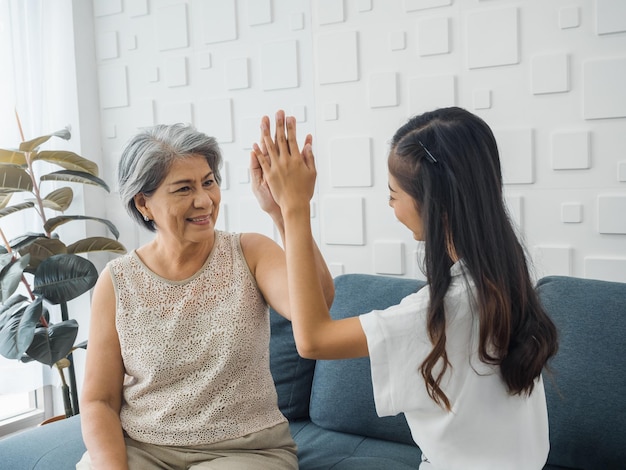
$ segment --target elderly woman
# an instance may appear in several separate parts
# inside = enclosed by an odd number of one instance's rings
[[[81,407],[82,430],[87,449],[77,469],[203,469],[298,469],[295,444],[290,435],[287,421],[278,409],[276,392],[269,367],[269,331],[268,304],[285,317],[290,315],[284,250],[272,240],[258,233],[226,233],[215,229],[220,203],[220,151],[215,139],[184,125],[160,125],[137,134],[126,146],[119,163],[119,193],[131,217],[156,235],[153,240],[130,253],[108,263],[94,288],[87,360]],[[256,158],[251,160],[253,189],[261,205],[284,236],[283,215],[265,185]],[[332,280],[316,246],[318,277],[330,304],[334,294]]]

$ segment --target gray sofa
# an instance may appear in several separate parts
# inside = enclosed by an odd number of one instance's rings
[[[537,284],[541,299],[560,330],[560,349],[545,377],[550,423],[551,449],[546,469],[626,469],[626,284],[565,277],[546,277]],[[374,407],[368,360],[316,361],[305,360],[297,356],[289,323],[273,312],[271,316],[272,339],[271,348],[272,371],[277,388],[280,408],[290,420],[292,433],[299,447],[300,468],[304,470],[323,469],[346,470],[417,469],[421,451],[413,444],[404,417],[377,418]],[[38,469],[43,470],[72,469],[84,450],[80,432],[79,416],[40,427],[0,440],[0,468],[14,470]],[[333,317],[340,318],[387,307],[423,285],[419,281],[381,276],[348,274],[336,278],[336,298],[332,310]]]

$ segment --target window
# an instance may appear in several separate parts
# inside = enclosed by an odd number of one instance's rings
[[[49,386],[30,392],[24,392],[5,394],[0,395],[0,439],[10,434],[38,425],[45,419],[44,408],[45,403],[51,399],[51,387]]]

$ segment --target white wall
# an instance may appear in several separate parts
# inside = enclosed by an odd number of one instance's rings
[[[558,274],[626,281],[626,88],[626,3],[622,0],[483,0],[94,0],[95,28],[101,119],[104,178],[114,186],[117,159],[125,141],[140,128],[158,123],[189,122],[219,139],[226,160],[220,227],[232,231],[257,231],[273,235],[269,219],[257,209],[250,188],[247,171],[249,147],[257,139],[259,117],[281,108],[298,117],[300,134],[313,133],[319,176],[312,221],[323,252],[334,273],[360,272],[422,277],[416,265],[416,244],[387,207],[386,150],[391,135],[409,116],[438,106],[459,105],[476,113],[491,125],[500,143],[509,206],[536,264],[537,275]],[[107,215],[122,231],[121,241],[130,249],[147,240],[148,234],[132,226],[114,194],[106,202]]]

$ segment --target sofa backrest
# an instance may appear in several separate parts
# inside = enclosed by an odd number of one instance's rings
[[[537,287],[542,303],[558,328],[560,345],[558,353],[549,364],[553,372],[544,374],[549,417],[551,448],[548,463],[552,465],[582,469],[624,469],[626,464],[626,284],[569,277],[550,276],[539,280]]]
[[[381,418],[377,416],[374,403],[369,358],[327,361],[320,360],[316,363],[311,394],[310,417],[315,424],[327,429],[410,444],[414,444],[404,415]],[[335,278],[336,295],[331,310],[332,317],[338,319],[354,316],[376,310],[381,310],[398,303],[409,294],[415,292],[425,284],[421,281],[376,275],[354,274],[346,274]]]

